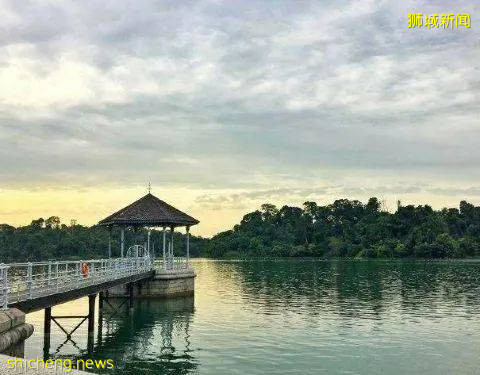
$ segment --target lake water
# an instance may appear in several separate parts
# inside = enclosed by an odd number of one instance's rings
[[[113,359],[115,367],[114,374],[294,374],[480,374],[480,261],[326,261],[304,260],[254,261],[236,262],[199,260],[194,263],[197,273],[195,298],[161,301],[147,300],[137,301],[134,311],[129,315],[126,305],[114,311],[109,305],[104,308],[102,334],[96,330],[93,346],[88,351],[86,323],[71,336],[75,343],[65,342],[65,335],[53,324],[49,357],[54,358]],[[25,355],[30,358],[43,357],[43,311],[27,315],[27,320],[35,325],[36,331],[26,344]],[[53,308],[53,315],[82,314],[88,310],[86,298]],[[65,325],[72,328],[78,321],[65,321]]]

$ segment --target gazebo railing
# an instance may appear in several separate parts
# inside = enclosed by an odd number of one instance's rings
[[[177,257],[173,256],[171,257],[167,257],[165,260],[161,259],[156,259],[154,263],[155,264],[155,268],[163,272],[174,272],[178,271],[191,270],[193,269],[189,261],[186,257]]]
[[[145,257],[115,258],[83,261],[67,261],[0,264],[0,308],[7,309],[10,304],[67,291],[118,279],[144,272],[154,270],[153,260],[147,256]]]

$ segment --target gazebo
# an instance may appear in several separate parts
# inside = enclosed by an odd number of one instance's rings
[[[111,233],[112,226],[118,226],[121,230],[120,251],[121,257],[132,254],[125,254],[125,229],[130,227],[135,229],[143,227],[148,228],[147,237],[146,248],[140,245],[135,245],[134,247],[138,253],[139,248],[143,249],[146,254],[151,254],[150,243],[151,229],[157,227],[163,227],[163,247],[162,245],[164,266],[167,269],[173,267],[173,243],[174,229],[177,227],[186,227],[186,261],[188,264],[189,256],[189,241],[190,227],[199,223],[199,221],[156,197],[149,192],[146,195],[129,205],[112,214],[99,222],[99,225],[108,227]],[[170,228],[171,241],[167,250],[166,246],[166,228]],[[109,256],[111,256],[111,242],[109,237]]]

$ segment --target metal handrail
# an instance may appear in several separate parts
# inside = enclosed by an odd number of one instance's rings
[[[43,262],[0,264],[0,305],[1,309],[7,309],[10,304],[72,290],[82,287],[98,284],[153,270],[154,268],[153,260],[148,256],[143,257],[115,258],[92,260]]]

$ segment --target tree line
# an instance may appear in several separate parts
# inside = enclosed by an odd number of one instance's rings
[[[380,258],[460,258],[480,255],[480,208],[465,201],[460,202],[459,208],[445,208],[441,210],[434,210],[428,205],[415,206],[411,205],[402,206],[399,202],[396,212],[391,213],[381,209],[381,204],[377,198],[370,198],[366,204],[356,200],[340,199],[329,205],[321,206],[314,202],[305,202],[302,208],[287,206],[279,208],[271,204],[263,204],[260,209],[244,216],[240,223],[231,230],[217,234],[207,244],[206,255],[213,257],[238,257],[251,256],[282,257],[311,256],[315,257]]]
[[[0,262],[19,262],[53,260],[77,260],[103,258],[108,258],[109,240],[109,229],[105,227],[96,225],[90,227],[79,225],[73,221],[68,225],[62,224],[60,218],[55,215],[46,219],[40,218],[32,221],[30,225],[17,227],[6,224],[0,224]],[[131,228],[125,232],[125,252],[130,245],[147,243],[147,229],[134,230]],[[193,257],[202,255],[207,240],[201,237],[190,236],[190,255]],[[110,234],[112,256],[120,256],[120,229],[115,227]],[[161,256],[162,248],[162,231],[153,230],[151,236],[151,246],[157,256]],[[185,234],[174,232],[174,253],[180,256],[185,254]],[[170,234],[166,237],[170,242]]]
[[[465,201],[460,202],[459,208],[446,208],[434,211],[429,205],[399,205],[395,213],[382,210],[378,198],[370,198],[366,204],[356,200],[340,199],[331,204],[322,206],[314,202],[305,202],[302,208],[289,206],[279,208],[271,204],[263,204],[260,209],[245,215],[241,221],[230,230],[222,232],[209,239],[191,235],[190,246],[190,255],[216,258],[231,257],[239,258],[250,257],[315,257],[332,258],[336,257],[357,258],[459,258],[480,256],[480,208]],[[69,225],[63,224],[56,215],[45,219],[41,218],[32,221],[30,225],[18,227],[0,223],[0,262],[18,262],[63,259],[79,259],[104,258],[108,256],[109,232],[107,228],[95,225],[90,227],[78,225],[73,220]],[[126,230],[126,246],[146,243],[147,229]],[[113,228],[110,236],[111,240],[112,256],[120,256],[120,228]],[[185,235],[175,231],[174,240],[175,255],[185,255]],[[157,256],[161,255],[162,231],[153,230],[150,240]]]

